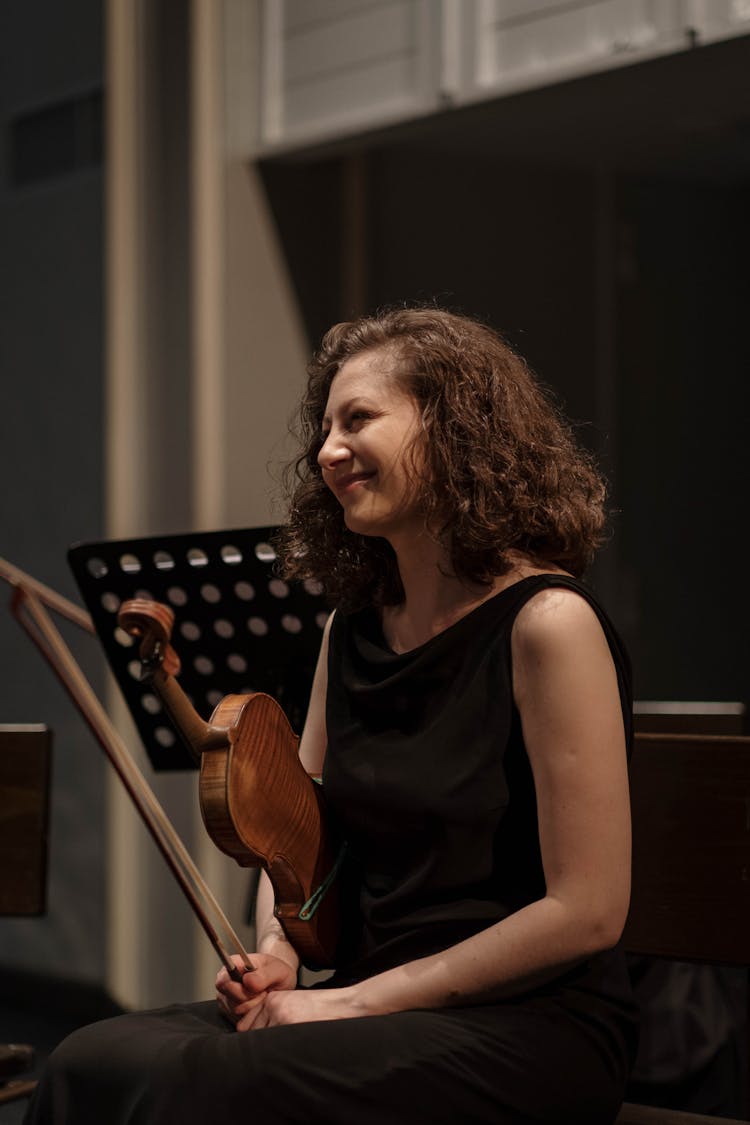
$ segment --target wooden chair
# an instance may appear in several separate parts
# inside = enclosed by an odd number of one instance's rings
[[[750,737],[694,735],[637,734],[631,766],[631,791],[633,826],[633,880],[631,908],[624,936],[625,949],[634,954],[740,967],[750,967]],[[617,1125],[733,1125],[728,1119],[625,1104],[617,1119]]]
[[[0,1048],[0,1106],[30,1096],[37,1084],[35,1080],[23,1077],[23,1072],[31,1068],[34,1061],[34,1054],[31,1046],[24,1044],[2,1044]]]
[[[633,705],[634,730],[639,733],[719,735],[747,735],[747,706],[739,701],[704,702],[684,701],[648,701],[636,700]]]
[[[35,916],[45,913],[46,905],[50,771],[51,765],[51,733],[44,725],[0,725],[0,916]],[[26,1097],[33,1091],[36,1081],[23,1075],[33,1066],[34,1054],[32,1047],[26,1044],[0,1044],[0,1105]]]

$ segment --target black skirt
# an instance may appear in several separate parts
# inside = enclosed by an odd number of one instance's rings
[[[590,1006],[583,1019],[550,996],[526,997],[522,1000],[456,1009],[407,1011],[388,1015],[290,1025],[239,1033],[224,1019],[214,1001],[120,1016],[73,1032],[52,1054],[24,1121],[26,1125],[353,1125],[519,1125],[532,1122],[563,1122],[578,1125],[606,1125],[616,1118],[630,1062],[612,1041],[604,1051],[600,1033],[592,1034]]]

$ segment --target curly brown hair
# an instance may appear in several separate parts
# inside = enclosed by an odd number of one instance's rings
[[[387,540],[355,533],[346,528],[340,504],[323,481],[317,458],[322,443],[321,428],[332,379],[347,360],[363,352],[385,349],[396,359],[396,376],[420,408],[425,468],[415,483],[427,527],[445,549],[456,577],[485,587],[512,567],[508,551],[520,552],[537,565],[555,565],[580,576],[603,539],[605,485],[589,454],[580,447],[549,393],[542,389],[523,360],[497,332],[473,319],[433,307],[401,307],[333,326],[310,364],[308,386],[299,410],[300,456],[288,466],[285,477],[290,501],[289,524],[280,531],[277,548],[284,577],[318,579],[333,602],[347,609],[400,603],[404,595],[394,553]]]

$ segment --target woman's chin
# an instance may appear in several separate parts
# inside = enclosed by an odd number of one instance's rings
[[[382,533],[374,529],[371,521],[353,518],[345,516],[344,522],[348,530],[353,533],[365,536],[376,536]]]
[[[344,510],[344,522],[348,530],[354,533],[366,536],[376,537],[384,534],[383,527],[378,521],[356,512]]]

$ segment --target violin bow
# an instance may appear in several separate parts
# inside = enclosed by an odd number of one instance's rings
[[[232,980],[241,981],[244,974],[255,969],[239,938],[188,852],[155,795],[46,610],[47,606],[95,636],[95,630],[90,616],[73,603],[9,563],[0,557],[0,576],[14,587],[11,609],[16,619],[53,670],[110,761]],[[235,966],[224,942],[238,953],[243,963],[242,970]]]

